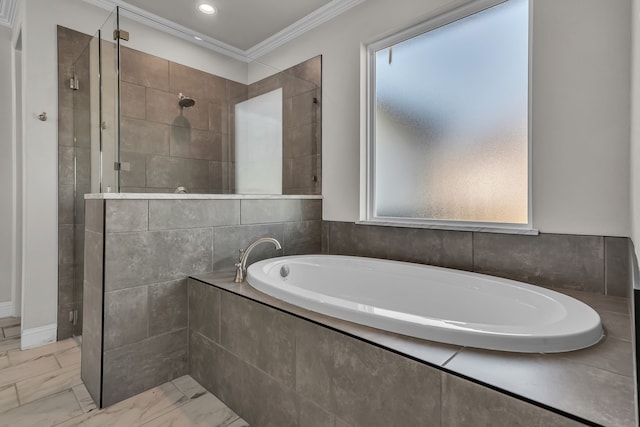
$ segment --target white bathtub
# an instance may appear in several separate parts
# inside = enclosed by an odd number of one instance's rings
[[[505,351],[543,353],[571,351],[591,346],[602,338],[603,332],[599,316],[592,308],[573,298],[544,288],[501,278],[450,269],[393,261],[366,258],[324,255],[304,255],[268,259],[251,265],[248,270],[247,280],[251,286],[267,294],[309,310],[357,323],[410,336],[456,345]],[[288,269],[290,274],[282,278],[282,271]]]

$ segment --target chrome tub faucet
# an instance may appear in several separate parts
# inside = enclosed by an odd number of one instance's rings
[[[246,266],[247,260],[249,255],[254,248],[260,244],[269,242],[273,244],[277,250],[282,249],[281,244],[275,238],[265,237],[257,240],[252,243],[245,249],[240,249],[240,253],[239,262],[235,264],[236,271],[235,282],[240,283],[244,281],[245,279],[247,267]]]

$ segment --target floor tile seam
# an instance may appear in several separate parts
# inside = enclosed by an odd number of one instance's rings
[[[48,372],[37,371],[33,374],[31,370],[25,377],[20,377],[11,382],[4,383],[0,382],[0,388],[6,386],[27,380],[47,373]],[[34,360],[30,361],[13,366],[10,366],[0,371],[0,378],[2,377],[2,373],[10,369],[17,368],[21,368],[28,363]],[[57,360],[54,358],[55,361],[57,365]],[[52,356],[51,354],[46,356]]]
[[[26,401],[22,404],[28,404],[53,395],[68,390],[72,392],[75,397],[75,393],[73,393],[73,388],[83,383],[79,375],[78,377],[78,382],[73,382],[70,384],[65,384],[65,388],[58,389],[54,388],[47,394],[36,399]],[[18,389],[18,383],[16,383],[16,390],[18,394],[18,397],[20,397],[20,393]],[[19,400],[22,402],[25,399],[23,398]],[[24,395],[24,390],[23,393]]]
[[[64,373],[71,372],[76,369],[78,369],[77,373],[80,374],[80,369],[81,363],[80,362],[73,364],[66,367],[61,367],[52,371],[44,372],[34,376],[20,380],[15,382],[16,385],[21,383],[25,383],[25,382],[34,380],[36,378],[40,377],[51,376],[51,379],[58,378],[59,374]]]
[[[82,412],[81,416],[85,414],[87,414],[85,413],[79,398],[77,394],[73,388],[77,386],[72,386],[70,389],[75,399],[78,406]],[[80,383],[84,384],[83,382]]]
[[[187,396],[174,384],[170,381],[171,384],[182,394],[185,399],[183,400],[182,398],[174,402],[169,406],[165,408],[154,416],[149,416],[149,418],[145,417],[141,417],[139,421],[140,421],[141,425],[148,424],[148,423],[157,419],[175,410],[177,410],[191,401],[191,399]],[[137,395],[130,398],[130,399],[134,399]]]
[[[173,412],[177,411],[187,404],[195,400],[196,399],[191,399],[186,395],[184,396],[188,399],[178,405],[174,404],[166,409],[168,409],[152,418],[144,419],[140,420],[142,426],[146,425],[162,417],[167,416]],[[223,402],[222,401],[223,406],[217,410],[208,415],[213,415],[220,411],[222,411],[226,409],[230,411],[234,414],[239,418],[236,413]],[[212,393],[208,392],[204,395],[209,394],[215,397]]]
[[[149,423],[167,415],[175,410],[179,410],[185,405],[190,402],[190,398],[186,397],[185,401],[181,400],[174,402],[170,406],[159,412],[155,414],[148,417],[140,418],[139,422],[141,426]]]
[[[26,364],[27,363],[36,361],[49,356],[53,356],[59,363],[58,357],[57,359],[57,354],[58,354],[66,351],[70,349],[65,349],[65,350],[58,352],[46,353],[35,357],[31,359],[27,359],[22,361],[18,363],[15,363],[11,362],[11,358],[9,358],[9,363],[10,361],[9,367],[15,367]],[[24,350],[17,349],[13,349],[18,351],[18,353],[23,351]],[[8,354],[11,350],[7,352],[7,356],[9,355]]]

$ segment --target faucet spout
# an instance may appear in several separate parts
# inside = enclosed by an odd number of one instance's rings
[[[272,243],[278,251],[283,248],[280,243],[276,238],[265,237],[257,240],[252,243],[245,249],[240,249],[240,253],[239,262],[235,264],[236,270],[235,283],[242,283],[245,279],[247,267],[246,266],[247,260],[249,255],[255,247],[262,243]]]

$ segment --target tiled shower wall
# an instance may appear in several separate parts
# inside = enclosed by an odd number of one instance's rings
[[[82,332],[82,302],[84,226],[84,194],[90,192],[90,179],[91,171],[90,156],[91,138],[90,131],[89,54],[88,47],[91,37],[84,34],[58,26],[58,34],[58,160],[58,307],[57,336],[60,340]],[[80,90],[75,91],[70,88],[69,81],[74,75],[81,81]],[[74,310],[78,311],[77,322],[75,326],[68,315]]]
[[[121,47],[121,160],[123,168],[121,175],[121,191],[145,193],[152,192],[173,192],[179,186],[187,187],[191,193],[232,193],[232,184],[228,181],[229,123],[228,109],[236,103],[246,99],[247,89],[246,85],[229,80],[126,47]],[[180,93],[195,100],[195,106],[181,109],[178,104]]]
[[[252,98],[279,88],[283,88],[283,194],[321,194],[321,92],[322,56],[317,56],[295,66],[252,84],[248,86],[248,98]]]
[[[104,372],[100,394],[103,406],[108,406],[181,375],[187,373],[187,276],[220,270],[231,271],[238,259],[238,251],[260,237],[276,237],[282,244],[284,254],[318,253],[321,249],[321,199],[290,199],[164,200],[105,200],[104,237],[104,321],[101,351],[90,360],[83,360],[86,364]],[[269,244],[257,248],[250,262],[278,254]],[[96,265],[102,265],[99,255],[101,248],[87,245],[86,259]],[[85,341],[93,332],[85,328],[83,345],[94,347],[100,340]],[[92,312],[102,312],[102,307],[96,307],[100,299],[95,295],[87,304],[92,304]],[[98,203],[102,200],[87,200],[87,205]],[[98,286],[87,280],[85,286]]]
[[[543,286],[577,290],[621,297],[629,297],[629,258],[628,239],[619,237],[550,234],[524,235],[393,227],[327,221],[323,223],[323,251],[330,254],[364,256],[427,264],[493,275]]]
[[[121,173],[121,191],[142,193],[157,192],[173,192],[179,186],[187,187],[192,193],[234,193],[235,156],[234,149],[235,104],[278,88],[283,88],[283,194],[321,194],[321,56],[316,57],[248,86],[243,84],[122,46],[121,51],[121,159],[123,169]],[[178,104],[180,92],[196,101],[194,106],[181,109]]]

